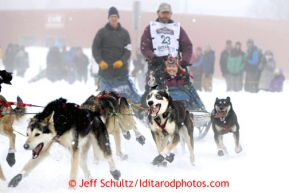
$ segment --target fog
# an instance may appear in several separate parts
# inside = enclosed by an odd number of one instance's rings
[[[213,0],[177,0],[179,1],[171,0],[164,1],[156,0],[140,0],[143,11],[156,12],[158,5],[162,2],[166,2],[172,5],[174,13],[187,14],[198,14],[211,15],[226,16],[267,18],[284,19],[288,19],[289,2],[286,0],[237,0],[233,1],[229,0],[221,0],[217,1]],[[109,0],[105,1],[95,0],[40,0],[42,1],[34,0],[27,0],[23,1],[15,0],[0,0],[0,10],[28,10],[51,9],[97,9],[95,8],[107,9],[112,6],[116,6],[119,10],[132,10],[132,3],[136,0]]]
[[[25,46],[50,47],[57,41],[62,46],[72,47],[79,46],[90,49],[95,34],[97,30],[104,26],[107,21],[107,11],[112,6],[116,6],[120,13],[120,23],[129,31],[133,47],[132,54],[132,60],[136,57],[135,50],[139,45],[140,37],[144,29],[149,23],[157,18],[156,11],[162,0],[145,0],[140,1],[140,6],[141,12],[137,17],[133,15],[133,4],[136,0],[109,0],[105,1],[95,0],[27,0],[23,1],[13,0],[0,0],[0,45],[3,55],[6,48],[9,43],[18,44]],[[246,41],[250,38],[254,40],[256,46],[264,51],[269,49],[273,51],[277,63],[277,67],[282,67],[287,78],[289,75],[289,57],[287,52],[289,41],[289,0],[238,0],[234,1],[228,0],[221,0],[217,1],[213,0],[181,0],[177,1],[173,0],[167,0],[166,2],[172,5],[173,14],[172,19],[181,24],[188,34],[193,44],[194,50],[199,46],[203,47],[207,43],[211,44],[212,48],[215,52],[216,58],[215,66],[216,70],[215,77],[221,78],[221,75],[218,62],[221,53],[225,46],[225,41],[230,39],[234,43],[238,41],[242,43],[242,50],[246,51]],[[138,20],[140,28],[136,31],[132,25],[136,17]],[[48,19],[53,17],[56,22],[52,21]],[[92,55],[87,56],[93,61]]]
[[[129,159],[125,161],[120,160],[114,155],[115,163],[122,173],[122,179],[145,179],[170,180],[174,179],[197,180],[230,180],[230,188],[216,189],[208,188],[202,192],[289,192],[286,182],[289,170],[288,163],[287,114],[282,112],[288,111],[289,79],[289,56],[288,52],[289,38],[289,0],[145,0],[141,0],[141,12],[133,15],[133,4],[136,0],[0,0],[0,70],[6,70],[13,73],[12,85],[2,84],[2,90],[0,94],[6,97],[8,101],[15,101],[17,95],[22,97],[25,103],[45,106],[48,102],[60,97],[67,98],[69,102],[81,104],[90,94],[97,95],[96,77],[99,66],[93,58],[91,48],[96,32],[108,22],[108,9],[114,5],[118,10],[120,15],[119,22],[129,32],[132,46],[129,74],[133,80],[137,80],[136,87],[140,95],[144,90],[145,72],[142,71],[132,78],[133,63],[136,58],[136,51],[140,44],[140,38],[149,22],[157,19],[156,11],[161,3],[166,2],[172,5],[172,18],[175,22],[179,22],[188,35],[193,45],[193,52],[196,53],[196,48],[210,44],[215,53],[214,73],[213,77],[212,92],[197,91],[208,111],[212,110],[216,97],[231,97],[241,128],[241,143],[244,150],[239,154],[235,154],[233,137],[229,134],[223,137],[230,153],[222,158],[217,157],[217,151],[212,128],[204,139],[195,143],[196,167],[190,167],[188,149],[184,152],[176,152],[176,160],[166,168],[152,166],[150,163],[157,154],[156,148],[150,131],[143,121],[136,119],[137,126],[145,136],[147,140],[144,146],[137,144],[134,137],[129,141],[122,139],[122,145],[125,152],[129,154]],[[225,47],[227,40],[231,40],[234,46],[236,42],[242,43],[242,51],[247,52],[247,39],[253,39],[255,45],[263,51],[272,50],[276,63],[276,68],[282,68],[286,79],[284,85],[283,92],[277,93],[266,92],[261,90],[258,94],[245,92],[244,88],[238,92],[226,92],[226,83],[220,69],[220,56]],[[55,144],[48,159],[40,165],[14,189],[7,187],[8,182],[20,171],[24,164],[31,156],[31,151],[27,152],[23,147],[26,138],[16,133],[17,162],[12,168],[6,163],[6,158],[9,140],[0,134],[0,161],[7,181],[0,180],[0,192],[71,192],[67,187],[68,176],[70,168],[70,155],[68,151]],[[77,47],[81,47],[84,54],[88,57],[89,63],[81,78],[74,76],[76,71],[67,64],[64,71],[47,75],[45,70],[47,66],[47,56],[51,47],[60,49],[64,45],[75,54]],[[24,46],[29,56],[29,66],[24,74],[20,75],[19,71],[3,64],[3,57],[9,44]],[[90,150],[88,163],[93,178],[104,179],[111,179],[106,163],[102,162],[98,165],[92,163],[93,156]],[[28,123],[23,120],[12,126],[17,130],[24,134]],[[26,119],[31,118],[33,113],[41,111],[41,108],[28,108]],[[122,192],[144,190],[144,188],[132,189],[127,188],[117,189],[105,189]],[[86,192],[106,191],[98,185],[96,189],[80,190]],[[176,189],[164,189],[160,191],[176,192]],[[79,171],[78,182],[83,178],[83,173]],[[140,26],[136,28],[133,23],[137,19]],[[112,136],[110,136],[113,151],[115,146]],[[192,192],[195,190],[182,188],[182,190]],[[269,114],[271,109],[277,110]]]

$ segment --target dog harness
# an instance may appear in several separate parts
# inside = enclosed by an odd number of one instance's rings
[[[162,125],[159,121],[155,120],[155,121],[157,124],[162,130],[163,135],[165,135],[165,137],[168,133],[166,129],[165,130],[166,124],[168,119],[167,118],[163,124]]]
[[[226,124],[226,120],[224,119],[227,117],[221,117],[220,114],[216,113],[214,113],[214,118],[220,118],[220,119],[224,124],[226,133],[229,133],[230,132],[229,127],[229,123]]]
[[[14,102],[5,102],[1,100],[0,101],[1,106],[2,104],[2,108],[0,110],[0,118],[4,117],[6,113],[7,108],[9,108],[12,104],[13,106]]]

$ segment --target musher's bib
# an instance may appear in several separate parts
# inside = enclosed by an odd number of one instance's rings
[[[180,35],[180,23],[162,23],[154,21],[150,23],[150,29],[155,56],[168,56],[169,54],[173,56],[173,57],[178,56],[179,40],[178,42]]]

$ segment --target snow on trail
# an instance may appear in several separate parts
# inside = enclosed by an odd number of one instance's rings
[[[230,96],[240,124],[240,140],[243,150],[239,155],[234,153],[234,142],[232,134],[224,135],[224,142],[228,149],[229,155],[222,157],[217,157],[217,149],[213,137],[212,129],[202,141],[195,141],[195,152],[196,166],[190,166],[188,149],[183,153],[178,145],[175,160],[165,168],[152,166],[150,163],[158,154],[149,129],[144,126],[141,121],[137,121],[138,128],[146,138],[146,144],[142,147],[136,140],[133,132],[130,140],[125,140],[122,136],[122,151],[128,154],[129,160],[122,161],[113,154],[116,166],[121,172],[121,179],[134,181],[139,180],[167,180],[206,181],[207,185],[211,181],[228,181],[230,186],[226,188],[181,188],[177,189],[168,187],[160,188],[108,188],[100,188],[100,179],[110,180],[112,178],[109,172],[108,164],[102,160],[98,165],[93,164],[93,157],[91,148],[88,155],[88,164],[92,178],[98,179],[97,187],[82,188],[78,187],[76,192],[110,192],[114,191],[123,192],[131,192],[147,190],[155,192],[159,191],[174,192],[178,191],[193,192],[288,192],[289,188],[286,183],[289,176],[289,159],[288,152],[289,142],[288,138],[289,134],[287,123],[289,106],[288,102],[289,90],[289,84],[287,80],[283,93],[271,93],[261,92],[257,94],[252,94],[243,92],[235,93],[226,93],[224,80],[214,80],[213,93],[199,92],[200,96],[208,111],[212,109],[216,97],[222,98]],[[7,181],[0,181],[0,192],[10,193],[43,192],[75,192],[68,189],[68,184],[70,168],[70,153],[58,144],[54,144],[50,151],[51,155],[32,171],[30,175],[22,180],[16,188],[7,188],[8,183],[22,168],[31,156],[32,152],[24,150],[23,145],[26,138],[16,133],[16,163],[11,169],[6,161],[9,140],[0,134],[0,162],[4,171]],[[31,68],[24,79],[15,77],[12,82],[13,86],[3,85],[1,94],[5,96],[8,101],[16,101],[17,94],[27,103],[44,106],[52,100],[61,97],[67,98],[69,102],[81,103],[92,94],[97,94],[92,77],[86,84],[79,82],[70,85],[64,81],[52,83],[45,79],[32,83],[27,82],[38,73],[39,65],[45,67],[44,62],[32,54]],[[14,129],[26,134],[27,120],[33,115],[26,115],[22,122],[15,122]],[[46,53],[41,49],[33,48],[30,52],[42,56]],[[80,184],[83,178],[83,172],[79,169],[77,184]],[[28,107],[28,112],[40,112],[42,108]],[[111,135],[111,149],[115,152],[115,143]]]

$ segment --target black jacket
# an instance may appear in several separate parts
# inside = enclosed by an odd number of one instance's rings
[[[120,26],[120,22],[117,29],[112,28],[108,22],[105,26],[98,31],[94,39],[92,47],[92,53],[95,60],[98,64],[102,61],[104,61],[108,64],[109,68],[104,70],[99,69],[99,75],[105,78],[114,78],[123,77],[128,75],[129,71],[128,72],[129,66],[129,61],[131,54],[131,42],[129,34],[127,30]],[[118,60],[120,60],[123,62],[123,66],[121,68],[113,69],[113,63]]]
[[[227,66],[228,62],[228,58],[231,53],[229,53],[226,49],[222,51],[220,59],[220,65],[221,71],[223,76],[229,73],[228,70]]]
[[[89,63],[89,61],[88,57],[84,54],[83,53],[81,57],[75,56],[74,58],[74,62],[76,66],[77,71],[80,73],[86,73],[87,71],[87,67]]]

